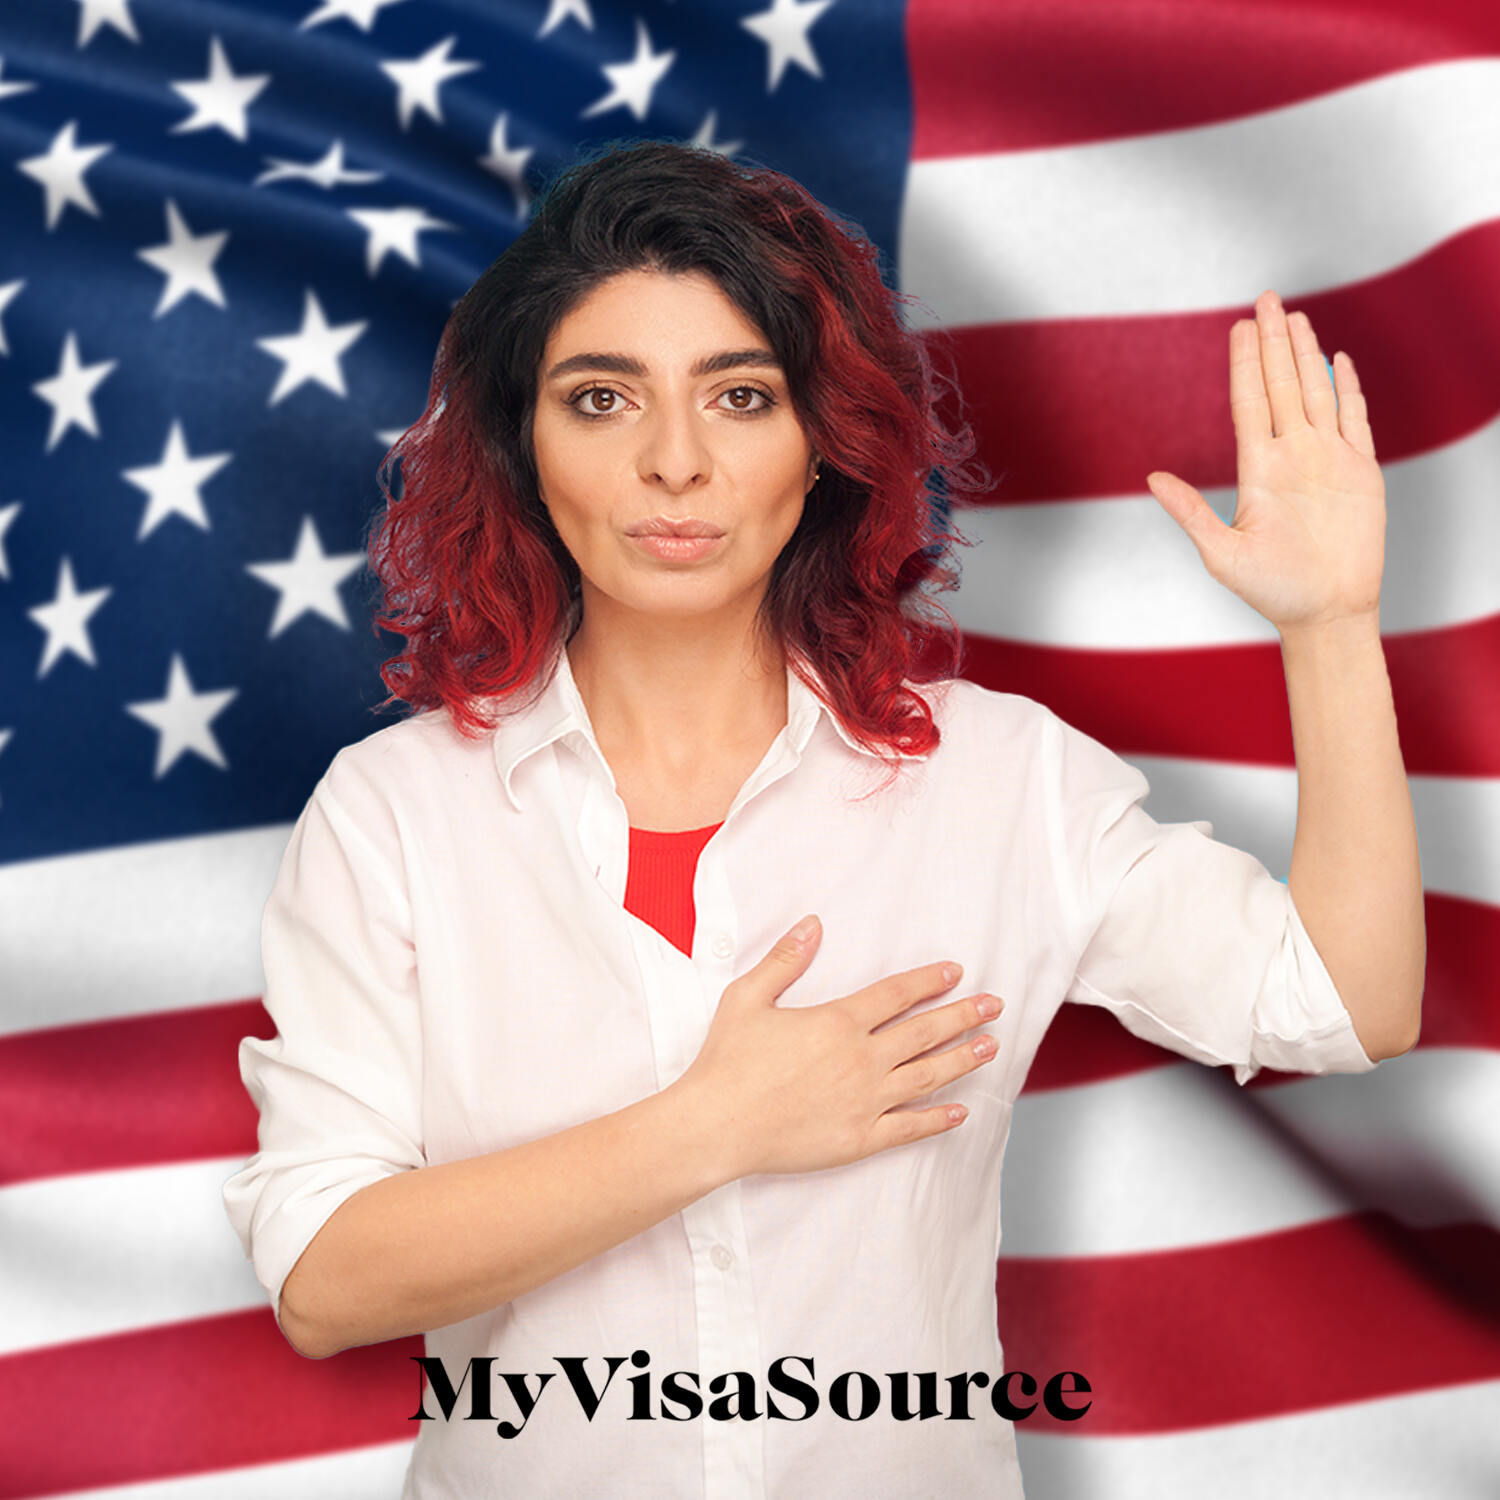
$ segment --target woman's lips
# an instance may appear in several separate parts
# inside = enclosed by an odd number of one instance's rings
[[[725,540],[724,534],[711,537],[679,537],[656,535],[633,535],[629,539],[646,551],[659,558],[676,561],[692,561],[707,556]]]

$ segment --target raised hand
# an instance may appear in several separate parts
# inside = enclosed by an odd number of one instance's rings
[[[1146,477],[1152,494],[1192,540],[1209,573],[1284,633],[1364,614],[1377,620],[1384,552],[1385,486],[1375,455],[1365,400],[1351,359],[1342,350],[1334,355],[1332,386],[1311,323],[1301,311],[1287,315],[1276,292],[1266,291],[1255,302],[1255,318],[1237,320],[1230,329],[1230,407],[1237,440],[1237,503],[1232,525],[1223,524],[1198,490],[1171,473],[1156,471]]]

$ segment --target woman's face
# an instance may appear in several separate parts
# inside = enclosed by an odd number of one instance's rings
[[[554,327],[539,369],[533,435],[541,498],[582,576],[584,618],[601,605],[658,616],[696,617],[731,608],[753,613],[765,591],[772,565],[799,523],[814,464],[809,442],[792,407],[787,381],[761,333],[706,275],[631,271],[606,280]],[[654,549],[632,537],[634,529],[654,520],[704,522],[719,535],[710,543]]]

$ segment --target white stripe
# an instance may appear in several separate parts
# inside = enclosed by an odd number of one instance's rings
[[[1151,649],[1275,642],[1276,628],[1208,573],[1190,539],[1145,488],[1143,472],[1139,496],[961,507],[953,511],[954,526],[975,545],[954,547],[962,578],[957,592],[931,594],[965,631],[1033,644],[1086,649]],[[1416,457],[1384,464],[1387,522],[1379,623],[1384,634],[1399,634],[1468,624],[1500,614],[1500,506],[1500,421],[1493,421],[1462,439]],[[1221,520],[1232,524],[1236,500],[1235,487],[1204,488],[1190,472],[1178,476],[1196,486]]]
[[[1482,1221],[1500,1225],[1500,1166],[1493,1101],[1500,1096],[1500,1053],[1435,1049],[1387,1060],[1371,1073],[1306,1079],[1265,1090],[1241,1091],[1226,1072],[1185,1063],[1118,1079],[1021,1096],[1006,1154],[1002,1256],[1108,1255],[1196,1246],[1285,1229],[1374,1206],[1414,1225]],[[0,1190],[0,1354],[268,1305],[223,1211],[220,1190],[239,1158],[49,1178]],[[1347,1196],[1328,1185],[1330,1167],[1348,1184]]]
[[[1159,823],[1207,820],[1216,840],[1255,855],[1278,880],[1288,877],[1297,816],[1297,771],[1292,768],[1130,754],[1122,757],[1145,774],[1151,789],[1143,806]],[[1500,778],[1408,775],[1408,781],[1418,835],[1424,889],[1500,907],[1500,863],[1493,854],[1500,845]]]
[[[1078,1422],[1078,1435],[1052,1436],[1017,1423],[1016,1434],[1027,1500],[1228,1500],[1263,1500],[1269,1496],[1312,1497],[1322,1500],[1491,1500],[1500,1492],[1500,1381],[1487,1381],[1329,1407],[1272,1419],[1144,1436],[1090,1436],[1087,1415]]]
[[[1360,1210],[1380,1209],[1411,1227],[1482,1221],[1500,1228],[1500,1127],[1493,1102],[1500,1097],[1500,1053],[1437,1048],[1386,1060],[1370,1074],[1311,1077],[1264,1089],[1240,1090],[1228,1072],[1186,1062],[1110,1080],[1020,1096],[1005,1161],[1001,1258],[1104,1256],[1176,1250],[1297,1228]]]
[[[1269,286],[1288,300],[1383,273],[1500,214],[1500,58],[1474,57],[1408,69],[1233,121],[1083,145],[916,161],[909,168],[901,216],[898,263],[902,290],[922,300],[906,314],[912,327],[1210,310],[1248,304]]]
[[[135,844],[90,853],[0,865],[0,971],[4,976],[4,1005],[0,1012],[0,1034],[261,996],[263,985],[258,925],[293,825],[283,824],[249,830]]]
[[[291,828],[277,824],[264,830],[212,835],[0,867],[0,968],[6,984],[0,1034],[261,996],[264,981],[259,948],[260,918]],[[1152,786],[1145,808],[1160,822],[1208,820],[1216,839],[1252,853],[1281,879],[1289,868],[1297,801],[1296,770],[1200,760],[1130,755]],[[1489,853],[1500,845],[1500,779],[1413,775],[1409,780],[1416,814],[1425,888],[1500,906],[1500,866]]]
[[[1365,1204],[1409,1224],[1481,1223],[1500,1228],[1500,1054],[1483,1050],[1433,1047],[1386,1060],[1365,1075],[1332,1075],[1302,1084],[1258,1091],[1258,1101],[1292,1138],[1304,1142]]]
[[[397,1500],[415,1439],[393,1444],[382,1444],[280,1463],[192,1474],[183,1477],[92,1489],[53,1496],[48,1500],[269,1500],[388,1500]]]
[[[221,1199],[222,1183],[243,1165],[243,1159],[219,1159],[124,1170],[75,1174],[14,1185],[0,1190],[0,1354],[269,1305],[227,1217]]]

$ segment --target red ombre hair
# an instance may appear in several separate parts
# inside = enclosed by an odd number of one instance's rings
[[[404,636],[407,648],[380,669],[391,697],[416,711],[445,706],[462,734],[475,737],[548,680],[555,658],[582,620],[579,572],[540,500],[531,435],[540,363],[553,327],[601,282],[632,269],[706,273],[759,331],[782,363],[794,408],[822,464],[798,526],[774,564],[756,623],[816,692],[798,657],[812,663],[826,690],[819,693],[853,736],[891,762],[895,751],[922,756],[940,740],[929,704],[906,686],[957,676],[963,645],[951,615],[918,593],[924,584],[957,588],[952,543],[973,544],[948,526],[944,499],[990,488],[966,422],[950,430],[937,415],[940,384],[925,341],[902,324],[900,306],[915,300],[884,285],[874,244],[784,174],[690,145],[646,141],[608,146],[569,165],[539,197],[528,225],[457,303],[439,341],[424,416],[388,451],[378,477],[387,505],[369,526],[365,542],[380,591],[375,625]],[[399,463],[398,494],[388,481]]]

